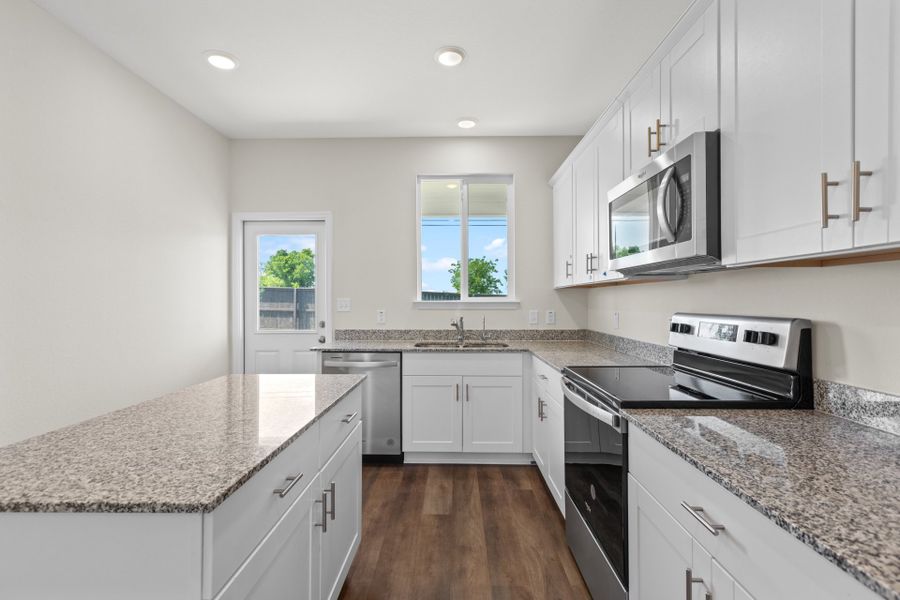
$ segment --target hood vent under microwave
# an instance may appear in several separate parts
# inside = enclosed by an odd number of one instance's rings
[[[627,268],[619,268],[617,271],[630,278],[635,278],[643,276],[654,277],[669,275],[682,275],[693,273],[721,270],[726,268],[717,257],[705,255],[698,255],[685,258],[636,266]]]

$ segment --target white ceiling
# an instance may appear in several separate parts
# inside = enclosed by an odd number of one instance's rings
[[[227,136],[237,138],[453,136],[514,135],[583,135],[593,121],[661,40],[692,0],[33,0],[110,55]],[[238,57],[241,66],[234,72],[218,72],[207,65],[202,52],[211,49],[224,50]],[[447,45],[461,46],[469,53],[466,61],[457,68],[442,67],[433,60],[435,49]],[[479,126],[466,132],[455,125],[459,117],[477,117]]]

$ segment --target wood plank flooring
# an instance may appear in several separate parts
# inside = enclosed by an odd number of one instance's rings
[[[590,599],[589,595],[565,540],[564,522],[535,466],[365,465],[363,471],[363,527],[361,544],[340,597],[346,600],[537,599]]]

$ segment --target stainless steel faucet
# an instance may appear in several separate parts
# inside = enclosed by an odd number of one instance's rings
[[[486,333],[486,318],[487,317],[483,316],[482,321],[482,325],[481,338],[482,342],[487,342],[490,336]]]
[[[457,340],[460,345],[463,345],[465,340],[464,319],[461,315],[457,320],[451,321],[451,326],[455,328],[457,332]]]

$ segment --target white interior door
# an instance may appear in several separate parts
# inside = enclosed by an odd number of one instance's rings
[[[244,373],[313,373],[317,371],[316,354],[310,350],[324,338],[326,329],[327,285],[325,223],[320,221],[246,221],[244,225],[243,237]]]

